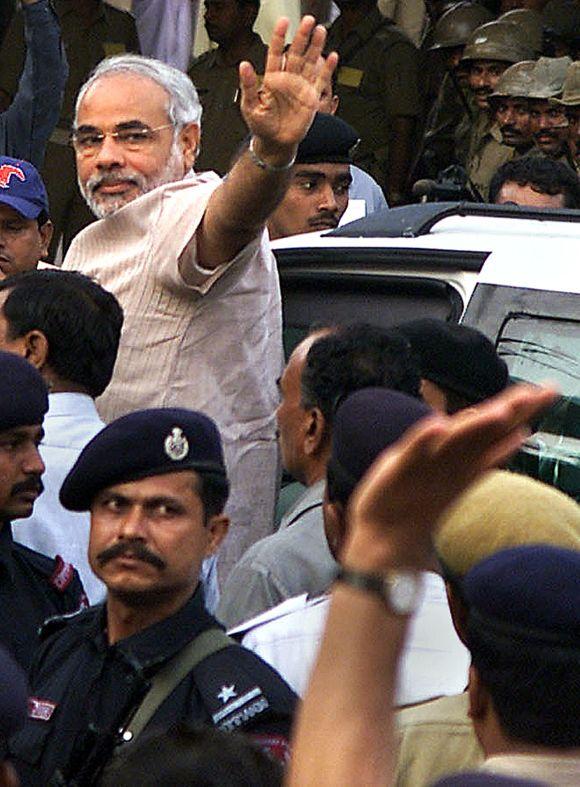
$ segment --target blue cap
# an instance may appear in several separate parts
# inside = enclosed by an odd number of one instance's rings
[[[449,776],[443,778],[434,783],[431,787],[491,787],[494,785],[497,787],[548,787],[546,783],[526,778],[514,777],[481,770],[483,771],[462,772]]]
[[[44,416],[48,409],[48,393],[47,388],[40,374],[34,366],[23,358],[13,353],[0,351],[0,433],[20,426],[28,426],[42,424]]]
[[[480,632],[526,645],[573,647],[580,653],[580,552],[563,548],[539,544],[511,548],[499,552],[475,565],[465,576],[462,586],[464,595],[470,610],[470,623]]]
[[[221,440],[217,427],[211,419],[200,412],[179,408],[159,408],[138,411],[122,417],[108,425],[87,444],[62,484],[60,498],[62,505],[72,511],[88,511],[96,494],[111,486],[148,477],[185,470],[194,470],[207,477],[227,491],[228,484]]]
[[[432,410],[422,401],[401,392],[385,388],[373,387],[359,390],[347,397],[338,407],[333,426],[331,455],[328,467],[329,474],[332,478],[333,499],[346,501],[357,484],[379,455],[403,436],[405,432],[420,420],[432,414]]]
[[[33,165],[28,162],[0,155],[0,204],[5,204],[11,207],[27,219],[34,220],[44,211],[48,217],[49,207],[46,189],[40,174]]]

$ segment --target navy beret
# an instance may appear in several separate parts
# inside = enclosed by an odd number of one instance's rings
[[[465,326],[430,318],[422,318],[403,324],[397,327],[409,341],[413,350],[419,357],[422,377],[465,396],[473,402],[479,402],[498,393],[507,386],[509,377],[506,363],[498,355],[492,342],[478,330]]]
[[[338,117],[329,114],[317,112],[313,122],[308,132],[298,147],[296,159],[296,163],[352,163],[352,154],[359,141],[359,137],[355,130],[347,123]]]
[[[107,426],[86,445],[62,485],[60,495],[62,506],[73,511],[84,511],[89,509],[96,494],[107,487],[156,475],[191,469],[209,477],[227,491],[228,484],[221,440],[217,427],[211,419],[200,412],[179,408],[159,408],[134,412],[118,419]]]
[[[483,771],[462,772],[442,778],[433,784],[432,787],[491,787],[495,785],[498,787],[547,787],[545,782],[540,782],[526,778],[514,777],[481,770]]]
[[[533,646],[572,646],[580,655],[580,552],[540,544],[516,547],[501,551],[477,564],[466,575],[463,581],[463,592],[470,610],[469,623],[481,634],[499,640],[505,638],[525,645],[528,649]]]
[[[23,358],[15,354],[0,351],[0,431],[6,431],[16,427],[42,424],[44,416],[48,409],[48,391],[41,375],[35,367]]]
[[[328,466],[332,479],[332,487],[333,499],[347,500],[359,481],[381,452],[400,439],[407,430],[420,420],[432,414],[432,410],[422,401],[400,392],[385,388],[373,387],[359,390],[347,397],[337,409],[333,429],[331,455]]]

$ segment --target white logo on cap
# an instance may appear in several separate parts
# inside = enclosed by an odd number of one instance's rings
[[[166,438],[164,444],[165,452],[170,459],[174,461],[179,461],[183,459],[188,455],[189,449],[189,444],[187,439],[180,427],[174,427],[171,432]]]

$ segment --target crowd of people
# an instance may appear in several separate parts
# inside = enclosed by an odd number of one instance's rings
[[[190,63],[160,40],[164,3],[135,2],[135,15],[101,0],[24,0],[2,19],[0,62],[0,641],[0,785],[306,784],[519,784],[570,787],[580,782],[580,507],[570,496],[509,469],[509,460],[558,394],[552,388],[511,385],[507,365],[490,340],[475,329],[423,316],[389,329],[361,323],[315,325],[283,361],[280,285],[269,240],[337,226],[357,201],[366,213],[403,204],[415,193],[434,198],[455,188],[458,197],[559,209],[579,207],[580,5],[575,1],[430,3],[413,41],[374,0],[338,3],[340,14],[327,29],[306,14],[291,37],[284,17],[275,24],[268,47],[253,30],[259,5],[252,0],[206,0],[206,29],[216,47]]]

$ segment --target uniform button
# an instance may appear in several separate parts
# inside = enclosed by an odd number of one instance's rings
[[[129,730],[125,730],[122,735],[123,741],[127,742],[131,741],[133,737],[133,733]]]

